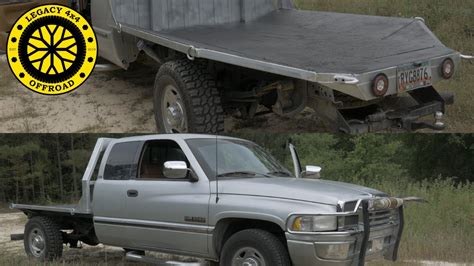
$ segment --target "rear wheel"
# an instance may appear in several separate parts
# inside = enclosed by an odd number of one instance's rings
[[[221,99],[214,77],[209,72],[204,65],[184,59],[174,61],[170,61],[162,65],[157,75],[155,82],[154,95],[155,117],[159,131],[163,133],[218,133],[224,131],[224,117]]]
[[[284,245],[276,236],[269,232],[257,229],[251,229],[238,232],[229,238],[224,245],[221,255],[220,266],[290,266],[291,264],[288,252]]]
[[[63,249],[63,244],[62,233],[58,224],[52,219],[48,217],[38,216],[30,219],[26,225],[25,230],[24,246],[26,252],[29,257],[42,261],[52,261],[61,258]]]

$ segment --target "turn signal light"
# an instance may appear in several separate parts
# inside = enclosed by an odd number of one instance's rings
[[[373,92],[375,95],[380,97],[385,95],[387,93],[389,86],[389,82],[388,77],[384,74],[380,74],[376,76],[373,82],[373,89],[372,87]]]
[[[455,66],[453,60],[450,58],[448,58],[444,60],[442,64],[442,70],[441,68],[442,74],[442,76],[446,79],[451,79],[454,74]]]

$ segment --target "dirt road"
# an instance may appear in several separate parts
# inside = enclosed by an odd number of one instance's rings
[[[5,214],[0,214],[0,252],[3,252],[5,254],[17,252],[22,246],[23,242],[10,242],[10,233],[22,233],[24,224],[26,220],[26,216],[22,213],[7,213]]]
[[[157,68],[142,65],[127,71],[120,70],[111,72],[94,73],[82,87],[70,94],[52,97],[36,94],[22,87],[11,74],[4,56],[0,56],[0,133],[23,133],[27,132],[44,133],[144,133],[156,132],[153,110],[152,89]],[[308,110],[290,120],[271,114],[256,118],[250,121],[242,122],[231,117],[226,117],[226,132],[232,132],[238,130],[252,129],[265,130],[269,132],[319,132],[324,130],[313,112]]]

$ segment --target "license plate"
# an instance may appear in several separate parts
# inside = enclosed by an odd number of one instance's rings
[[[403,66],[399,67],[397,72],[398,84],[398,92],[404,92],[412,90],[423,87],[426,87],[432,85],[432,76],[431,65],[428,61],[420,64]]]

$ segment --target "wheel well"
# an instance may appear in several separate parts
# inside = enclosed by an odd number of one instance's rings
[[[228,239],[234,234],[243,230],[250,229],[259,229],[267,231],[277,236],[286,248],[286,238],[284,230],[278,225],[272,222],[267,221],[263,220],[252,219],[232,218],[226,218],[218,222],[215,228],[213,238],[214,248],[218,257],[222,250],[222,248]]]

